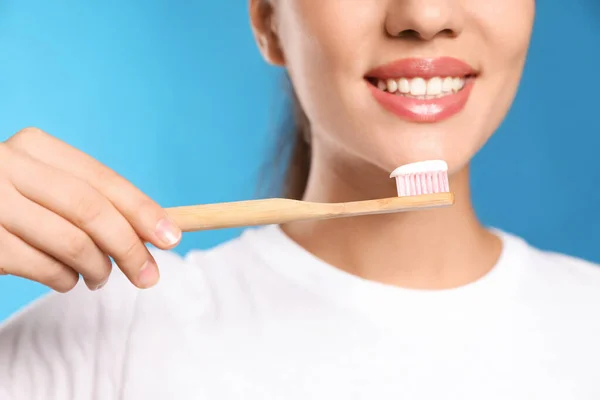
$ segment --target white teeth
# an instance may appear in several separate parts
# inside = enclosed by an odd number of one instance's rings
[[[459,78],[454,78],[453,81],[453,90],[456,91],[460,90],[461,88],[461,79]]]
[[[396,92],[398,88],[398,84],[396,80],[390,79],[387,82],[387,87],[389,92],[392,93]]]
[[[465,78],[459,77],[434,77],[428,80],[418,77],[411,79],[403,78],[397,79],[377,80],[376,85],[380,90],[413,97],[426,98],[435,98],[445,96],[459,91],[463,89],[466,82]]]
[[[441,94],[442,92],[442,79],[437,77],[430,79],[427,84],[427,95],[430,96],[436,96]]]
[[[411,86],[409,80],[405,78],[401,78],[398,82],[399,82],[399,89],[400,93],[406,94],[410,93],[410,90]]]
[[[442,88],[443,92],[450,93],[448,92],[452,92],[453,88],[453,84],[454,80],[452,77],[445,77],[443,81]]]
[[[411,80],[410,85],[410,94],[414,96],[421,96],[426,94],[427,92],[427,82],[422,78],[415,78]]]

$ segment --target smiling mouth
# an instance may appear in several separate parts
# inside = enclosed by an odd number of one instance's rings
[[[370,71],[364,76],[365,82],[375,99],[383,108],[402,119],[412,122],[425,123],[436,123],[447,119],[459,113],[465,108],[475,83],[479,77],[479,71],[464,61],[451,57],[440,57],[438,58],[411,58],[401,59],[378,67]]]
[[[469,82],[476,78],[476,74],[470,74],[466,75],[453,77],[451,76],[439,76],[426,79],[422,77],[404,78],[403,77],[395,78],[382,79],[374,77],[366,77],[367,81],[380,91],[405,97],[423,100],[428,100],[442,98],[461,92]]]

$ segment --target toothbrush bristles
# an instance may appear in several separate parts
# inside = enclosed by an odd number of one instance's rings
[[[441,193],[445,193],[450,191],[449,186],[447,164],[443,161],[436,160],[434,161],[427,161],[405,165],[395,170],[391,175],[396,181],[397,191],[399,197]]]

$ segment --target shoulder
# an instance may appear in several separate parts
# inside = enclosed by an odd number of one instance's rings
[[[514,258],[527,282],[541,292],[556,299],[560,299],[570,302],[575,301],[579,302],[590,301],[596,304],[600,304],[600,265],[576,256],[540,248],[533,245],[524,239],[515,235],[504,232],[500,232],[510,247]]]

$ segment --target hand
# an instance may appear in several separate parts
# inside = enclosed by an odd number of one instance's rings
[[[105,284],[113,267],[109,256],[134,285],[140,288],[152,287],[158,280],[159,273],[155,262],[144,243],[148,242],[161,249],[171,249],[180,241],[181,231],[169,219],[164,209],[157,204],[121,176],[84,153],[34,127],[20,131],[5,142],[0,142],[0,273],[13,275],[39,282],[59,292],[67,292],[75,286],[81,275],[90,290],[97,290]]]

